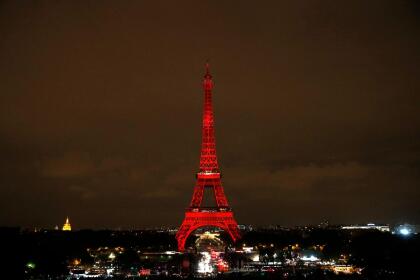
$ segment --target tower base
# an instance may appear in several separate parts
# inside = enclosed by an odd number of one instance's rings
[[[202,209],[190,209],[185,212],[185,217],[176,235],[176,238],[178,242],[178,250],[181,252],[185,251],[185,244],[187,239],[193,231],[199,228],[207,226],[213,226],[222,229],[227,232],[230,236],[233,242],[235,242],[240,238],[240,234],[237,223],[233,216],[233,212],[230,210],[222,211],[224,210],[210,211],[212,210],[207,211]]]

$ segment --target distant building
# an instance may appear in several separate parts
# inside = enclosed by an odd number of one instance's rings
[[[238,228],[242,231],[252,231],[253,229],[254,228],[250,225],[240,224],[238,224]]]
[[[63,231],[71,231],[71,225],[69,221],[69,219],[67,216],[65,223],[62,228]]]
[[[320,228],[321,228],[325,229],[329,227],[329,221],[327,220],[325,220],[321,222],[318,226]]]
[[[388,225],[378,225],[371,223],[370,223],[366,225],[356,225],[342,226],[341,229],[346,230],[378,230],[384,232],[390,232],[390,226]]]

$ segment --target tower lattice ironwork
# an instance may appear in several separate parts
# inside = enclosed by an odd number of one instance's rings
[[[201,227],[212,226],[220,228],[227,232],[235,243],[240,237],[240,233],[232,211],[228,204],[221,182],[221,177],[217,159],[215,138],[214,125],[214,117],[212,105],[212,94],[213,84],[212,77],[209,70],[209,64],[207,63],[203,82],[204,96],[204,104],[202,128],[202,139],[199,171],[196,176],[196,183],[190,205],[186,210],[184,219],[176,235],[179,251],[184,251],[186,241],[192,232]],[[202,207],[203,196],[205,188],[212,188],[216,203],[216,207]]]

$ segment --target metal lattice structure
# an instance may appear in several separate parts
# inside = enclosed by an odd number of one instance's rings
[[[206,67],[206,73],[203,81],[204,97],[204,104],[202,130],[202,138],[200,162],[200,168],[197,174],[197,179],[192,199],[189,208],[187,208],[183,222],[177,233],[176,238],[178,242],[178,248],[181,252],[185,250],[185,244],[187,239],[193,231],[201,227],[212,226],[220,228],[227,232],[235,243],[240,237],[240,233],[235,218],[234,220],[233,212],[229,206],[222,186],[220,172],[217,159],[215,138],[214,125],[214,117],[212,105],[212,96],[213,82],[209,70],[209,66],[207,62]],[[205,188],[212,188],[215,197],[216,207],[202,207],[203,196]]]

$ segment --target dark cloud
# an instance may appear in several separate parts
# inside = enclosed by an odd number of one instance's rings
[[[240,223],[271,223],[290,224],[315,223],[327,218],[334,222],[420,222],[418,201],[420,178],[419,56],[420,42],[419,8],[415,1],[307,1],[300,3],[275,1],[259,5],[252,0],[239,3],[190,2],[183,4],[167,2],[63,1],[28,2],[2,1],[0,9],[0,225],[49,226],[61,223],[68,214],[77,227],[124,227],[180,223],[191,196],[198,164],[202,100],[201,85],[204,60],[210,59],[215,82],[214,100],[219,158],[226,192]]]

